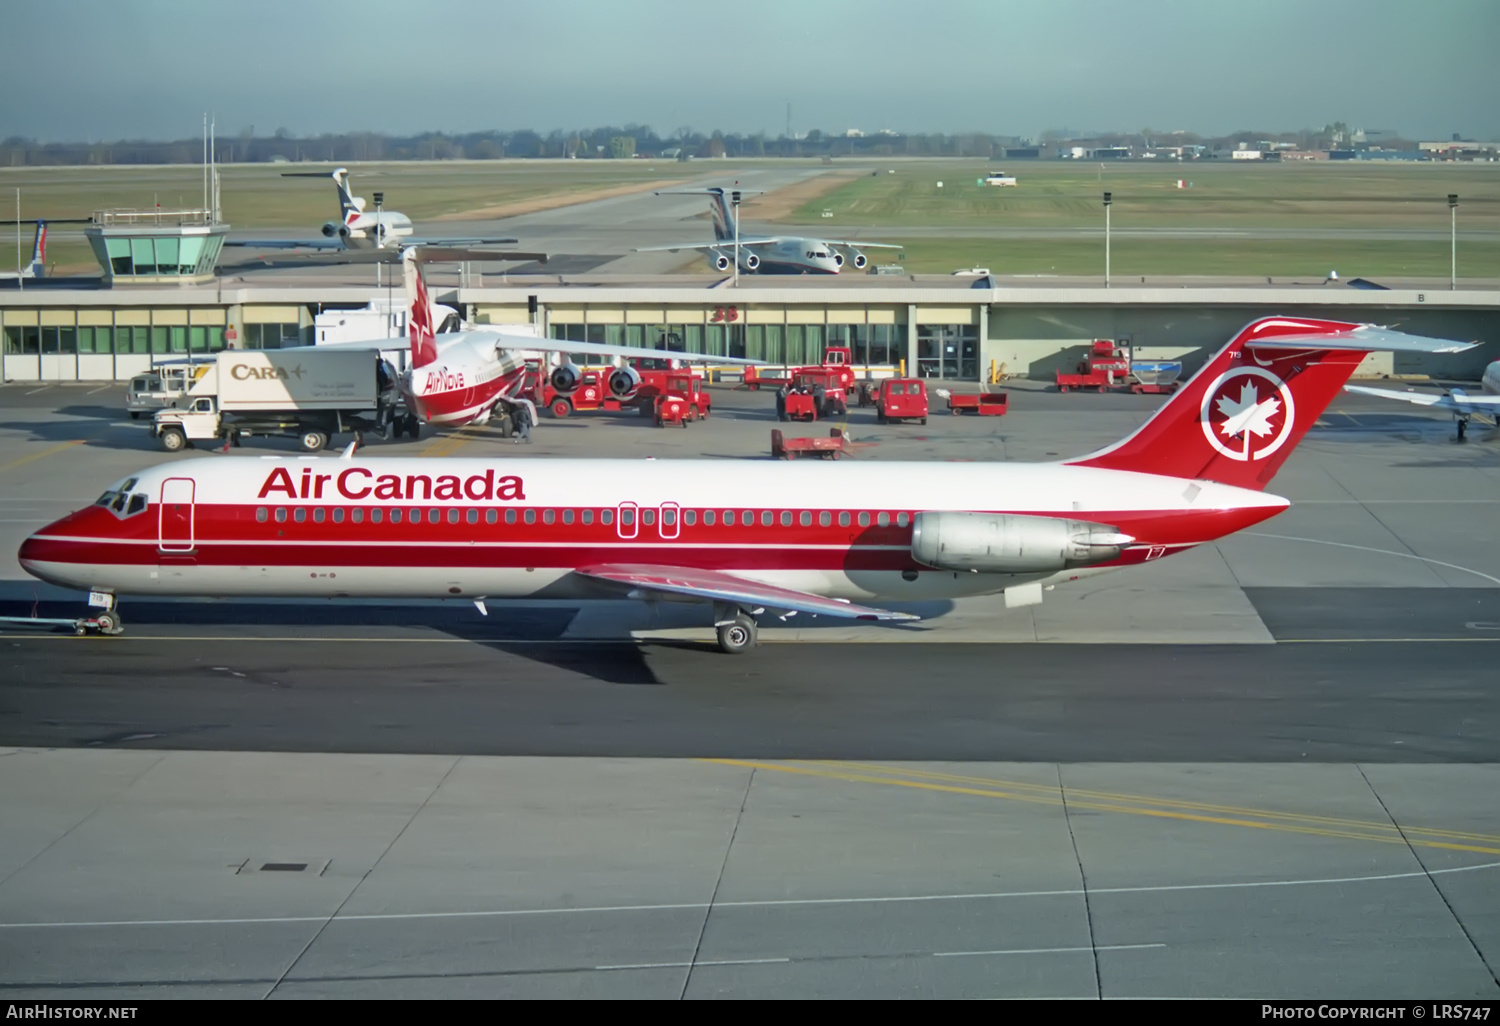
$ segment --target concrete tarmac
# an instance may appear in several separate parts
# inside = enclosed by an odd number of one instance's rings
[[[1318,424],[1272,486],[1295,506],[1259,528],[1194,552],[1050,592],[1042,607],[1006,613],[986,598],[930,609],[915,628],[774,625],[747,657],[720,656],[691,606],[492,604],[489,618],[454,605],[126,601],[124,638],[78,638],[31,627],[0,630],[0,866],[0,994],[8,998],[351,996],[1022,996],[1492,999],[1500,994],[1500,738],[1495,669],[1500,633],[1500,450],[1478,430],[1458,446],[1444,417],[1347,396]],[[23,535],[140,467],[173,460],[253,458],[287,443],[167,456],[118,410],[120,386],[0,386],[0,615],[73,614],[79,597],[29,581],[12,560]],[[935,417],[927,427],[885,428],[854,410],[855,459],[1050,459],[1087,451],[1130,431],[1159,401],[1137,396],[1060,396],[1017,386],[1006,418]],[[479,431],[373,447],[394,454],[766,458],[771,396],[716,389],[713,419],[662,432],[633,417],[544,419],[530,448]]]

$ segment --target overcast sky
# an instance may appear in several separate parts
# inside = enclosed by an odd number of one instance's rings
[[[1500,137],[1500,0],[756,0],[742,5],[691,0],[240,0],[4,0],[0,68],[0,134],[58,140],[196,137],[202,110],[214,110],[221,131],[291,132],[552,129],[644,122],[666,136],[680,126],[780,136],[790,100],[794,131],[897,130],[1035,135],[1048,128],[1189,130],[1216,135],[1240,129],[1293,130],[1342,120],[1354,127],[1394,128],[1410,138]]]

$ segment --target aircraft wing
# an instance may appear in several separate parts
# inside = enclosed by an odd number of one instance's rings
[[[582,354],[599,356],[668,359],[683,361],[752,366],[766,365],[766,361],[693,353],[617,345],[573,341],[524,335],[507,335],[497,332],[497,341],[507,349]]]
[[[1480,413],[1494,415],[1500,412],[1500,395],[1487,395],[1471,396],[1461,390],[1456,389],[1441,395],[1411,391],[1400,391],[1361,386],[1346,385],[1343,390],[1390,399],[1404,401],[1419,405],[1469,414]]]
[[[817,239],[829,245],[850,247],[857,249],[880,248],[900,250],[907,248],[902,244],[886,244],[854,240],[845,240],[825,239],[821,238]]]
[[[225,240],[223,247],[238,247],[268,249],[308,249],[326,251],[336,251],[346,249],[345,243],[340,239],[298,240],[273,240],[246,239],[242,240]]]
[[[580,568],[574,572],[589,578],[630,588],[632,592],[659,592],[699,599],[790,612],[798,612],[862,620],[915,620],[920,618],[911,614],[858,605],[805,592],[759,583],[719,571],[659,565],[631,564],[604,564]]]
[[[402,247],[414,245],[423,246],[454,246],[477,245],[516,244],[520,241],[516,238],[447,237],[441,238],[402,238],[399,243]],[[493,257],[501,261],[515,258],[503,252],[496,252]],[[523,259],[533,259],[532,254],[516,254]],[[476,254],[472,259],[477,262],[484,259]]]
[[[659,246],[636,248],[636,252],[668,251],[675,252],[682,250],[718,250],[722,251],[733,250],[735,246],[733,240],[718,242],[687,243]],[[782,241],[782,237],[757,237],[750,239],[742,239],[739,243],[739,247],[743,249],[769,245]]]

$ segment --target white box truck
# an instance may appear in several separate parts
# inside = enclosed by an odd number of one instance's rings
[[[195,441],[226,441],[238,445],[240,437],[258,435],[297,438],[305,451],[320,451],[334,434],[377,430],[399,402],[393,371],[373,351],[296,348],[274,350],[232,350],[221,352],[212,366],[192,385],[177,407],[156,412],[152,430],[167,451],[179,451]]]

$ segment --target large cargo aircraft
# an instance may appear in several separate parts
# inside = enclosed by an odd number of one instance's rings
[[[758,617],[803,614],[871,621],[913,618],[877,605],[1003,592],[1008,607],[1039,603],[1047,587],[1184,551],[1264,521],[1290,504],[1262,491],[1369,350],[1455,352],[1468,346],[1344,322],[1269,316],[1244,327],[1135,433],[1099,452],[1056,463],[786,463],[765,461],[424,459],[340,458],[211,458],[158,465],[110,485],[95,504],[44,527],[22,543],[18,560],[29,573],[58,585],[91,590],[103,630],[119,631],[116,595],[464,598],[563,598],[626,597],[708,603],[723,651],[742,652],[756,642]]]
[[[686,243],[640,248],[636,252],[677,251],[688,249],[704,249],[717,271],[729,271],[733,264],[733,254],[738,246],[740,269],[748,273],[779,274],[837,274],[848,260],[857,270],[867,267],[868,259],[861,250],[867,248],[902,249],[901,245],[845,240],[831,240],[791,236],[737,235],[736,206],[739,193],[734,191],[735,204],[726,199],[726,190],[720,187],[703,189],[660,191],[656,195],[707,195],[710,199],[715,238],[712,243]],[[850,251],[847,259],[843,249]]]
[[[1472,416],[1479,415],[1500,427],[1500,359],[1487,365],[1481,377],[1481,395],[1474,396],[1459,388],[1450,389],[1441,394],[1384,389],[1366,386],[1345,386],[1346,391],[1397,400],[1452,412],[1456,422],[1456,438],[1461,441],[1465,438],[1467,426]]]

